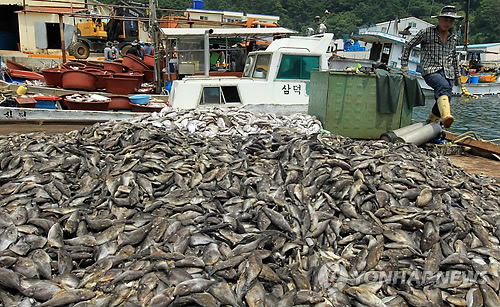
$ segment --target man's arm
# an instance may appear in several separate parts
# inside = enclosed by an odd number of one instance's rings
[[[425,33],[426,29],[422,29],[424,30],[419,31],[415,37],[411,40],[404,46],[403,51],[401,58],[401,67],[407,67],[408,65],[408,61],[411,49],[422,42],[425,35]]]

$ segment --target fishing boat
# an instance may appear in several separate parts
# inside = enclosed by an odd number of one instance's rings
[[[266,50],[252,52],[247,56],[242,78],[232,77],[218,77],[206,75],[202,76],[188,76],[180,80],[173,80],[169,101],[174,108],[196,108],[200,106],[219,106],[223,105],[238,106],[243,106],[248,109],[262,111],[271,110],[275,112],[303,112],[308,108],[310,76],[311,71],[328,70],[329,49],[333,38],[331,32],[307,37],[291,37],[274,40]]]
[[[130,97],[139,96],[134,94],[124,95],[116,95],[111,93],[101,92],[92,92],[37,86],[29,86],[28,89],[27,97],[23,98],[15,97],[17,102],[16,106],[4,106],[0,107],[0,123],[65,123],[88,123],[103,122],[111,120],[127,120],[136,118],[147,114],[147,112],[159,111],[162,103],[166,108],[168,105],[168,95],[150,95],[151,108],[147,105],[137,106],[131,103]],[[63,98],[74,94],[85,95],[97,95],[111,98],[111,103],[116,104],[113,99],[122,100],[121,104],[118,100],[117,102],[120,106],[116,109],[104,111],[98,111],[102,108],[96,108],[95,103],[90,103],[69,109],[61,109]],[[0,82],[3,92],[16,93],[20,84]],[[41,96],[43,100],[53,100],[50,108],[44,105],[42,108],[36,106],[36,100],[30,98],[35,94]],[[40,98],[35,96],[36,99]]]
[[[335,53],[330,62],[330,69],[343,69],[346,67],[355,67],[358,65],[361,67],[371,67],[375,65],[384,65],[393,69],[400,69],[401,58],[404,46],[409,40],[405,37],[378,31],[367,31],[350,37],[354,40],[360,41],[371,44],[371,48],[363,52],[358,52],[340,51]],[[495,95],[500,94],[500,83],[495,80],[488,82],[484,81],[471,83],[470,81],[477,80],[471,76],[462,78],[466,90],[472,94],[477,95]],[[420,49],[418,46],[411,52],[408,64],[409,73],[417,76],[421,87],[426,95],[433,96],[433,89],[427,85],[421,75],[421,69],[419,57],[420,55]],[[459,95],[463,92],[460,87],[454,86],[452,90],[454,95]]]

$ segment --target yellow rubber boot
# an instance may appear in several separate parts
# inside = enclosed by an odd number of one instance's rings
[[[451,126],[454,120],[453,116],[451,114],[450,109],[450,105],[448,96],[444,95],[443,95],[438,98],[437,102],[443,123],[443,127],[446,128],[452,127]]]
[[[427,123],[438,123],[440,121],[440,117],[439,117],[435,115],[431,112],[428,116],[426,122]]]

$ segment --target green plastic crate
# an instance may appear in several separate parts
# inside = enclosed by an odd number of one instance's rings
[[[325,129],[335,134],[353,138],[368,139],[379,139],[382,134],[388,131],[397,129],[411,124],[412,111],[404,101],[404,91],[401,89],[396,111],[392,114],[378,113],[376,103],[376,74],[359,74],[329,71],[321,71],[311,73],[310,92],[308,114],[317,116]]]

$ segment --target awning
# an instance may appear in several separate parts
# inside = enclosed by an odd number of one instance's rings
[[[365,33],[354,35],[350,38],[357,40],[369,43],[382,43],[380,44],[387,43],[398,43],[405,44],[407,40],[407,39],[389,34],[382,32],[365,32]]]
[[[285,34],[292,34],[296,33],[296,31],[281,27],[277,27],[275,28],[212,28],[213,32],[210,36],[213,37],[223,37],[246,36],[265,36]],[[208,28],[161,28],[162,34],[170,38],[177,38],[189,36],[203,36]]]

